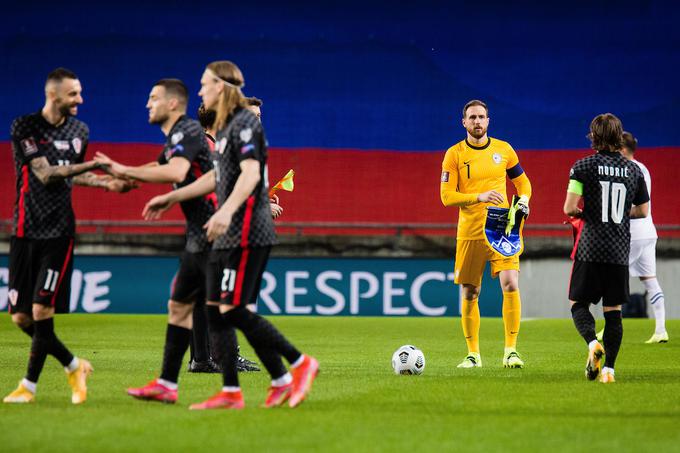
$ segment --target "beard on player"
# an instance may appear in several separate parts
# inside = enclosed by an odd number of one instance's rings
[[[467,132],[473,137],[476,139],[479,139],[483,137],[487,132],[487,128],[486,128],[482,126],[472,126],[468,128],[467,127]]]

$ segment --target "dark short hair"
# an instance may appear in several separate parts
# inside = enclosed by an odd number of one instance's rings
[[[630,132],[624,131],[622,135],[623,142],[623,146],[628,149],[633,154],[636,150],[638,142],[637,140]]]
[[[53,70],[48,74],[47,78],[46,83],[51,81],[56,82],[60,82],[64,79],[73,79],[77,81],[78,77],[73,71],[62,67],[60,67]]]
[[[590,132],[587,137],[590,139],[592,149],[599,151],[615,152],[620,150],[623,144],[623,129],[622,124],[618,117],[610,113],[605,113],[596,116],[592,121],[590,125]]]
[[[199,122],[204,129],[211,128],[215,122],[216,114],[215,110],[206,109],[203,103],[200,103],[198,110],[198,118]]]
[[[486,112],[486,113],[488,117],[488,108],[486,104],[483,101],[479,100],[472,100],[465,104],[463,108],[463,118],[466,118],[466,115],[467,109],[473,106],[480,106],[484,108]]]
[[[165,88],[167,94],[177,96],[185,105],[188,101],[188,90],[185,84],[181,80],[173,78],[166,78],[160,80],[153,85],[156,86],[161,86]]]
[[[249,106],[255,106],[260,107],[263,105],[263,101],[260,99],[256,97],[246,97],[246,100]]]

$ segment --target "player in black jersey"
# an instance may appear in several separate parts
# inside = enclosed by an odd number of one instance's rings
[[[621,306],[629,299],[629,281],[628,264],[630,245],[630,219],[647,217],[649,197],[642,172],[638,166],[621,155],[623,129],[620,120],[611,113],[597,115],[591,123],[589,137],[596,153],[577,161],[571,169],[569,185],[564,206],[565,214],[579,219],[572,258],[574,262],[569,289],[572,316],[577,329],[588,345],[589,353],[586,368],[586,376],[590,381],[599,378],[604,383],[614,382],[614,367],[623,335],[621,316]],[[605,321],[604,347],[596,340],[595,321],[589,309],[590,304],[596,304],[602,298]],[[602,359],[604,355],[605,361],[602,369]],[[583,199],[583,208],[578,207]]]
[[[228,61],[218,61],[208,65],[201,79],[201,95],[206,108],[215,110],[216,148],[214,170],[192,184],[181,189],[152,199],[144,208],[148,216],[154,219],[175,203],[216,191],[219,208],[206,224],[208,238],[213,244],[208,270],[208,317],[211,335],[211,343],[217,352],[223,371],[223,389],[206,401],[189,407],[196,410],[217,408],[240,409],[244,404],[236,370],[237,328],[243,332],[272,377],[271,385],[264,406],[275,407],[287,402],[294,408],[304,400],[318,371],[318,363],[315,358],[299,353],[270,322],[253,312],[271,247],[276,241],[267,192],[267,147],[262,126],[255,115],[247,110],[247,104],[241,90],[244,84],[242,73],[236,65]],[[281,355],[291,364],[292,375],[284,367]]]
[[[205,267],[210,246],[202,227],[214,213],[217,200],[213,194],[186,201],[180,204],[186,219],[186,245],[180,260],[180,265],[172,286],[172,292],[168,305],[169,312],[161,375],[144,387],[127,389],[132,397],[175,403],[177,396],[178,379],[183,357],[191,342],[194,310],[203,310],[205,299]],[[149,112],[149,123],[158,125],[166,138],[166,142],[156,162],[136,167],[126,166],[114,161],[102,153],[97,153],[95,160],[113,175],[150,183],[172,183],[175,189],[188,185],[213,168],[209,144],[200,124],[186,115],[188,103],[188,91],[183,81],[168,78],[159,80],[152,88],[146,106]],[[217,368],[211,360],[206,346],[195,350],[202,367],[207,371]]]
[[[40,111],[15,119],[10,130],[17,177],[17,195],[14,213],[14,226],[10,244],[9,287],[10,312],[14,323],[33,338],[27,374],[16,390],[3,399],[7,403],[25,403],[34,401],[37,382],[48,354],[53,355],[65,367],[72,390],[72,402],[78,405],[86,400],[86,378],[93,369],[87,360],[75,358],[56,336],[54,330],[53,314],[68,312],[75,225],[71,194],[72,184],[103,188],[114,191],[128,191],[134,186],[128,182],[88,172],[99,167],[95,161],[84,161],[89,139],[89,130],[86,124],[76,119],[79,105],[83,103],[81,83],[73,72],[59,67],[49,74],[45,86],[46,102]]]
[[[189,372],[221,372],[220,366],[211,360],[209,371],[201,368],[200,362],[196,362],[196,356],[195,352],[199,351],[203,348],[210,349],[206,312],[203,308],[202,310],[194,310],[193,315],[193,321],[194,327],[192,333],[192,341],[190,347],[191,358],[189,364]],[[213,124],[215,119],[215,111],[206,109],[202,102],[198,109],[198,120],[204,130],[211,152],[214,151],[215,138],[216,132],[213,128]],[[258,364],[242,356],[239,347],[237,365],[238,372],[255,371],[260,371]],[[282,207],[272,205],[272,211],[282,212]]]

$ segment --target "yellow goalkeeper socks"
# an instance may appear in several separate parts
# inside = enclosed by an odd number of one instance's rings
[[[503,295],[503,303],[502,310],[505,333],[505,348],[515,348],[516,346],[520,326],[521,314],[521,300],[519,291],[505,292],[504,290]]]
[[[463,331],[469,352],[474,352],[479,353],[479,341],[480,319],[480,313],[478,303],[478,299],[468,300],[463,298],[461,305],[461,318]]]

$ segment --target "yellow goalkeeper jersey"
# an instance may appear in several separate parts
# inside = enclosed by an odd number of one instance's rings
[[[476,197],[481,193],[494,190],[502,194],[505,200],[501,207],[509,207],[506,191],[506,175],[511,179],[519,195],[531,196],[531,185],[519,163],[518,156],[509,143],[490,137],[486,145],[476,146],[464,140],[449,148],[446,153],[442,165],[440,192],[441,200],[445,206],[460,206],[457,234],[459,240],[475,240],[484,238],[483,231],[486,219],[487,207],[491,203],[479,203]]]

